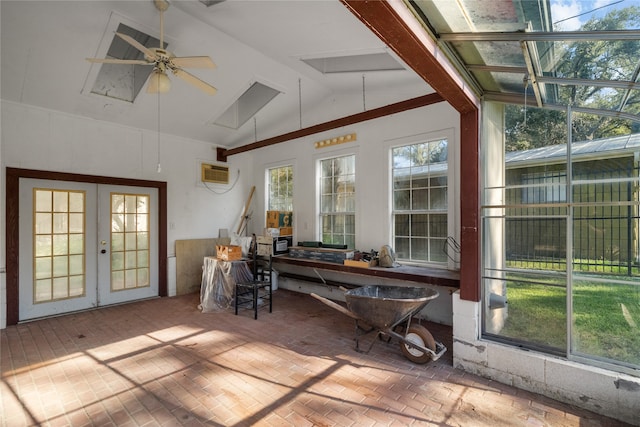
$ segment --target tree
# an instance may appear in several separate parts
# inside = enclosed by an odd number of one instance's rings
[[[638,54],[640,50],[640,40],[618,40],[614,41],[588,40],[586,41],[556,43],[554,46],[539,44],[538,50],[551,57],[548,61],[556,64],[555,69],[555,77],[601,80],[637,80]],[[566,114],[561,111],[527,107],[525,124],[525,107],[510,105],[506,109],[506,150],[513,151],[566,143]],[[608,87],[570,85],[559,87],[555,103],[563,105],[584,106],[591,108],[617,111],[621,109],[627,113],[640,114],[640,91],[632,90],[627,97],[627,91]],[[572,115],[572,129],[573,141],[582,141],[626,134],[640,131],[638,123],[625,119],[606,116],[580,113]],[[612,11],[600,19],[593,18],[582,26],[581,31],[607,31],[640,28],[640,7],[633,6]],[[563,56],[556,58],[561,51]]]

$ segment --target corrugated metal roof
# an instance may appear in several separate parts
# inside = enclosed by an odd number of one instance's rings
[[[580,142],[572,144],[572,156],[574,160],[585,160],[589,158],[610,157],[615,157],[624,154],[640,151],[640,134],[632,134],[623,136]],[[560,144],[532,149],[505,153],[505,163],[511,168],[518,166],[554,163],[562,161],[566,158],[566,144]]]

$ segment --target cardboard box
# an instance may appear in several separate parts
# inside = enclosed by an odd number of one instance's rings
[[[378,265],[378,261],[376,260],[372,260],[368,261],[364,260],[357,260],[345,259],[344,261],[344,265],[347,266],[362,268],[369,268],[374,267]]]
[[[280,211],[278,217],[278,227],[283,228],[288,228],[292,227],[293,223],[293,213],[290,211]]]
[[[291,227],[281,227],[279,230],[279,235],[282,236],[292,236],[293,234],[293,228]]]
[[[266,228],[278,228],[280,229],[285,228],[289,228],[293,226],[293,213],[290,211],[266,211]]]
[[[216,255],[217,259],[225,261],[229,261],[240,260],[242,256],[241,246],[229,245],[216,245]]]
[[[279,212],[277,211],[267,211],[266,214],[266,227],[269,228],[279,228],[278,222],[279,220]]]
[[[273,248],[275,237],[267,236],[256,236],[257,250],[257,255],[262,256],[266,256],[273,255]]]

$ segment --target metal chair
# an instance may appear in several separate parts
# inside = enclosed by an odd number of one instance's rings
[[[254,236],[251,245],[250,251],[251,255],[251,267],[253,275],[253,280],[249,282],[236,282],[234,299],[235,301],[235,314],[237,315],[240,307],[253,309],[254,313],[254,319],[258,318],[258,309],[264,307],[268,302],[269,312],[272,312],[272,279],[273,275],[272,264],[272,256],[261,256],[257,254],[257,245],[255,235]]]

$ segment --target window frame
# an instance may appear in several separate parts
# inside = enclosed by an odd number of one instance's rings
[[[447,236],[443,243],[443,249],[446,248],[446,261],[437,261],[397,258],[404,264],[459,270],[460,266],[459,245],[460,237],[459,213],[457,208],[459,199],[459,162],[458,143],[455,130],[451,128],[409,136],[387,141],[386,147],[388,155],[388,198],[389,238],[390,244],[394,247],[396,235],[395,228],[395,215],[414,212],[425,213],[439,213],[446,212],[447,218]],[[402,210],[396,211],[394,207],[394,178],[393,151],[397,148],[429,142],[437,142],[437,141],[447,140],[447,169],[446,173],[447,181],[446,191],[447,195],[447,206],[444,210],[415,209]]]
[[[612,221],[637,221],[633,227],[638,228],[640,204],[630,185],[640,183],[640,156],[632,147],[626,151],[618,149],[585,151],[581,144],[587,142],[573,140],[570,130],[578,113],[567,107],[566,116],[559,121],[567,127],[567,141],[554,149],[561,154],[551,159],[541,156],[535,160],[521,154],[515,157],[528,159],[519,166],[507,162],[507,149],[504,135],[488,135],[483,141],[481,170],[503,170],[493,180],[485,178],[481,188],[483,196],[480,210],[482,243],[481,268],[483,301],[481,338],[557,356],[562,359],[623,373],[637,374],[638,365],[626,356],[633,344],[626,343],[626,354],[621,342],[628,337],[612,328],[614,310],[606,311],[606,321],[593,320],[604,312],[592,309],[595,299],[599,308],[618,303],[615,298],[631,302],[640,288],[637,281],[638,273],[627,257],[627,274],[617,271],[622,254],[607,253],[607,247],[617,247],[610,242],[627,242],[618,235],[609,237],[608,228],[620,231],[620,227],[609,225]],[[548,247],[542,246],[543,252],[531,251],[532,257],[508,249],[507,242],[516,240],[506,227],[507,222],[514,219],[520,221],[550,220],[563,222],[561,230],[551,230],[550,235],[565,243],[560,254],[548,255]],[[564,182],[545,180],[542,184],[509,178],[508,171],[544,168],[544,173],[565,171]],[[482,126],[500,129],[495,123],[512,105],[499,102],[484,104],[491,107]],[[619,340],[615,352],[597,344],[600,336]],[[540,320],[540,304],[547,313],[554,312],[544,319],[545,329],[522,327]],[[508,297],[509,310],[499,311],[502,307],[495,305],[496,295]],[[607,138],[632,138],[636,133],[603,137],[599,143],[604,144]],[[529,226],[535,236],[545,237],[540,226]],[[527,188],[543,197],[527,198]],[[627,168],[615,169],[611,166],[622,163],[627,160]],[[614,213],[621,208],[627,208],[626,215]],[[602,162],[603,169],[595,168],[593,162]],[[589,322],[585,321],[585,313],[592,317]],[[602,297],[614,294],[611,301]],[[520,197],[510,199],[510,192]],[[627,170],[629,175],[615,173]],[[600,186],[609,190],[599,192]],[[582,188],[587,190],[581,199]],[[622,193],[622,198],[612,197]]]
[[[271,165],[265,167],[265,202],[266,210],[290,211],[293,212],[294,210],[294,204],[295,196],[294,198],[295,186],[295,168],[293,163],[285,163],[287,164]],[[277,208],[272,208],[271,199],[271,170],[283,169],[284,168],[291,168],[291,173],[290,180],[286,181],[291,183],[291,190],[289,206],[290,208],[285,209]],[[284,199],[287,199],[286,195]]]
[[[353,245],[346,243],[349,249],[357,249],[357,221],[358,203],[356,190],[358,186],[357,184],[358,156],[356,152],[350,151],[334,151],[325,156],[316,159],[316,180],[317,184],[315,197],[317,205],[316,211],[317,223],[316,234],[318,240],[324,243],[330,243],[323,241],[323,216],[328,214],[333,216],[342,215],[351,215],[354,223],[353,228]],[[347,157],[353,157],[353,181],[354,185],[353,198],[353,211],[334,211],[327,213],[322,211],[322,162],[329,160],[333,160]],[[346,242],[346,237],[352,234],[344,232],[341,233],[331,233],[334,234],[341,234],[343,238],[343,242]]]

